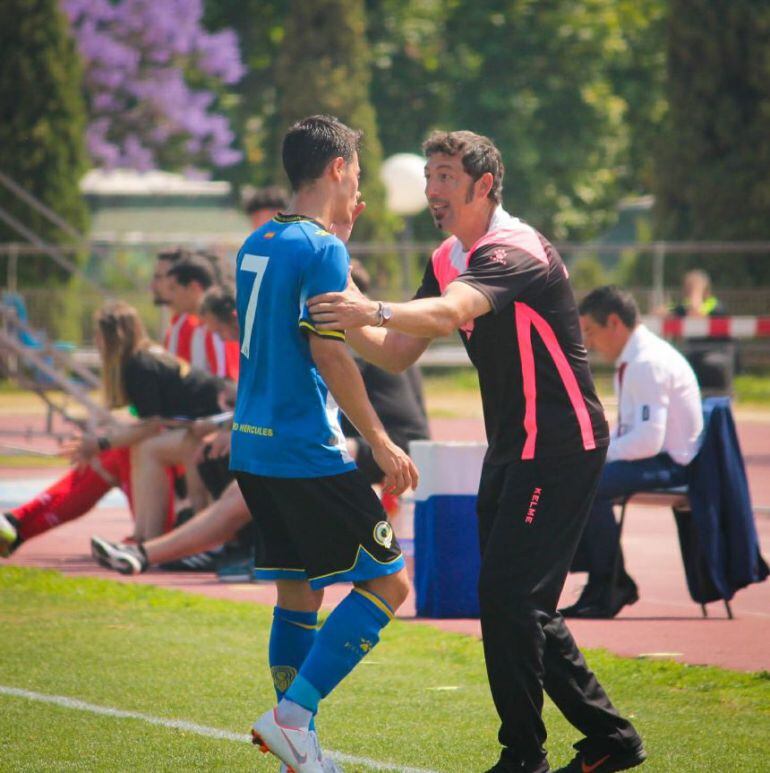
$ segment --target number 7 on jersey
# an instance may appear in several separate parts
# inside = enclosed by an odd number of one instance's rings
[[[264,256],[259,256],[251,254],[245,254],[241,263],[240,270],[256,274],[255,276],[248,302],[244,323],[243,340],[241,351],[245,357],[249,358],[251,337],[255,318],[260,287],[264,276],[269,258]]]

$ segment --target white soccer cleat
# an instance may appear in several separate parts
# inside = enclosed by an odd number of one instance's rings
[[[278,722],[275,709],[270,709],[255,722],[252,729],[252,741],[263,752],[270,752],[280,759],[284,764],[281,769],[281,773],[341,773],[340,768],[329,758],[324,758],[315,732],[308,729],[284,726]]]
[[[16,528],[6,516],[0,513],[0,556],[5,557],[9,556],[18,539],[18,533]]]
[[[342,769],[329,757],[324,757],[322,763],[324,773],[343,773]],[[286,764],[282,762],[279,769],[279,773],[292,773],[292,771]]]

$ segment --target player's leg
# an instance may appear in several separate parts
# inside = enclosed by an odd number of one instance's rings
[[[139,540],[146,541],[163,533],[168,508],[167,491],[167,473],[166,468],[174,465],[190,463],[198,443],[185,429],[176,429],[162,434],[139,443],[131,448],[131,484],[132,500],[136,521],[136,535]]]
[[[145,571],[149,566],[171,562],[218,546],[235,536],[239,529],[251,522],[251,516],[237,483],[233,481],[224,491],[221,498],[172,531],[147,541],[135,547],[115,544],[98,537],[91,538],[92,553],[98,562],[122,573],[133,574]]]
[[[15,539],[6,541],[0,538],[7,552],[17,548],[19,544],[63,523],[73,520],[89,512],[108,491],[115,485],[116,481],[102,469],[100,458],[105,454],[101,454],[95,460],[96,464],[70,470],[52,485],[31,500],[9,511],[5,515],[16,535]]]
[[[263,477],[237,472],[238,485],[259,529],[262,539],[262,550],[257,559],[256,577],[276,581],[277,597],[273,615],[268,653],[269,664],[278,702],[288,712],[279,721],[276,708],[263,715],[253,726],[254,741],[265,751],[270,751],[299,773],[305,770],[334,771],[334,764],[323,756],[312,724],[304,721],[305,710],[295,704],[288,704],[282,699],[296,677],[317,636],[317,613],[323,599],[323,591],[312,589],[306,579],[306,574],[281,517],[276,514],[276,505]],[[297,722],[291,710],[302,712],[302,721]]]
[[[307,710],[306,719],[316,714],[319,704],[352,670],[379,641],[381,631],[390,621],[408,593],[408,581],[401,552],[380,502],[360,472],[356,471],[341,475],[295,482],[291,494],[286,490],[284,502],[301,497],[312,517],[295,521],[289,528],[301,554],[312,587],[319,588],[338,581],[353,581],[355,588],[329,615],[297,676],[286,694],[286,700],[297,704]]]

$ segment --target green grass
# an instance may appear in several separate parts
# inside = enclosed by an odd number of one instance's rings
[[[265,663],[271,609],[254,604],[218,601],[152,587],[99,580],[67,578],[50,571],[0,567],[0,624],[4,669],[0,684],[242,733],[274,699]],[[393,763],[461,773],[486,769],[496,758],[496,718],[489,698],[480,643],[473,638],[438,632],[429,627],[396,621],[389,627],[376,651],[324,703],[318,727],[327,748]],[[618,658],[602,652],[590,652],[589,660],[622,712],[631,715],[644,736],[650,756],[646,771],[767,770],[767,729],[770,718],[770,674],[737,674],[725,670]],[[190,733],[0,695],[0,732],[3,738],[2,769],[7,770],[274,771],[278,766],[246,744],[205,738]],[[552,765],[567,762],[577,735],[548,703],[545,710]],[[348,764],[346,772],[367,768]]]
[[[734,380],[734,389],[737,402],[743,405],[770,406],[770,373],[764,373],[762,374],[744,374],[736,376]]]

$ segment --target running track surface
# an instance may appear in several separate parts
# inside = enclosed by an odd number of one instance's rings
[[[727,620],[721,602],[709,605],[709,617],[703,620],[699,605],[692,602],[687,592],[673,517],[667,508],[634,505],[630,508],[623,535],[627,567],[639,584],[641,601],[624,609],[616,619],[608,621],[570,621],[570,627],[580,647],[603,648],[620,655],[636,657],[670,657],[692,664],[708,664],[752,672],[770,667],[770,581],[753,585],[739,592],[731,603],[736,620]],[[20,565],[51,568],[75,576],[104,576],[121,581],[147,583],[221,598],[272,604],[275,594],[270,584],[221,584],[212,575],[155,571],[134,579],[103,571],[90,560],[88,542],[91,533],[118,540],[130,531],[130,518],[126,507],[100,507],[77,521],[57,528],[21,547],[9,562]],[[770,506],[770,415],[741,413],[738,418],[739,434],[746,461],[754,505]],[[483,426],[479,420],[444,420],[432,421],[434,440],[483,440]],[[478,620],[420,620],[416,623],[432,625],[445,630],[480,636]],[[56,470],[31,471],[0,469],[2,479],[52,478]],[[770,558],[770,515],[757,515],[757,527],[766,560]],[[561,604],[571,603],[585,580],[584,574],[569,576]],[[345,585],[327,589],[325,606],[334,606],[348,591]],[[399,618],[414,619],[413,594],[399,612]]]

